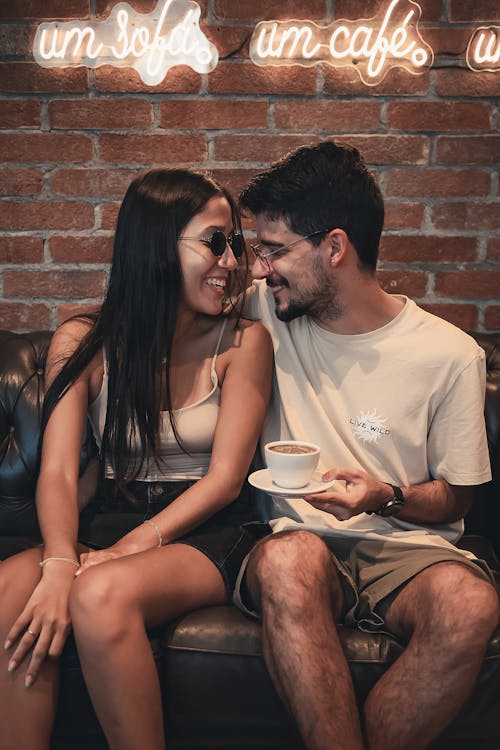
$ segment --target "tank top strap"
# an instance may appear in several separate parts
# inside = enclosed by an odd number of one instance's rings
[[[216,374],[215,365],[223,335],[227,324],[228,318],[226,317],[223,321],[221,325],[218,337],[216,346],[212,360],[211,367],[211,372],[212,380]]]

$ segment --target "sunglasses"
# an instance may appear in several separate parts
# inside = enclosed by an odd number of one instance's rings
[[[179,239],[196,241],[204,243],[211,251],[214,256],[220,257],[224,254],[228,243],[236,259],[241,259],[245,248],[245,242],[242,234],[233,232],[227,237],[222,231],[216,230],[209,238],[201,237],[193,237],[181,236]]]

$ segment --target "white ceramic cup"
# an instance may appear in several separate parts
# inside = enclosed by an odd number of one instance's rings
[[[302,441],[282,440],[271,442],[265,445],[265,460],[273,482],[283,488],[294,489],[306,486],[309,482],[318,464],[320,452],[320,448],[315,444]],[[290,450],[285,450],[288,445]]]

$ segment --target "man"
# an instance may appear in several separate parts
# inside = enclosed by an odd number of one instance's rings
[[[485,564],[453,546],[463,532],[463,518],[472,503],[474,486],[491,479],[484,425],[484,358],[482,349],[462,331],[417,307],[409,298],[384,292],[376,279],[377,254],[384,215],[382,194],[356,149],[331,142],[301,148],[253,179],[241,196],[241,205],[256,216],[257,239],[250,310],[269,328],[274,341],[276,368],[274,400],[262,441],[291,438],[320,444],[323,479],[338,479],[337,487],[300,499],[272,498],[273,533],[255,547],[241,576],[240,607],[261,612],[265,660],[277,690],[293,714],[308,750],[410,750],[427,747],[457,714],[473,688],[489,639],[499,618],[498,598]],[[389,631],[408,644],[403,654],[372,689],[360,717],[348,668],[334,624],[339,621],[369,631]]]

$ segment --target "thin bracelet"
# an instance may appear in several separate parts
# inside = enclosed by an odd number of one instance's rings
[[[76,568],[80,568],[80,564],[77,560],[69,558],[63,557],[51,557],[43,559],[39,564],[43,568],[46,563],[53,561],[67,562],[73,564]]]
[[[149,519],[147,519],[142,523],[151,525],[155,530],[158,536],[158,548],[162,547],[163,545],[163,538],[161,532],[159,528],[155,522]]]

